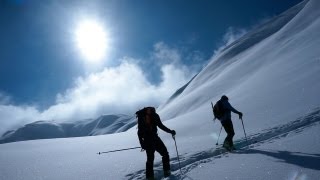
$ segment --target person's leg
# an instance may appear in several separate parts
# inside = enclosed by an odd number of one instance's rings
[[[170,163],[169,154],[166,147],[160,138],[157,138],[155,146],[156,151],[162,156],[162,160],[164,173],[169,172],[170,172]]]
[[[233,138],[235,134],[234,131],[233,124],[231,120],[227,120],[223,122],[222,125],[224,128],[227,134],[227,137],[225,138],[224,145],[226,145],[230,147],[233,147]]]
[[[155,149],[153,148],[150,148],[146,149],[147,158],[146,167],[146,176],[147,180],[149,178],[153,178],[154,176],[153,166],[154,160],[154,155]]]

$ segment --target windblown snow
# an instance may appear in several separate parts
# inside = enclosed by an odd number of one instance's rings
[[[296,179],[309,180],[319,179],[320,171],[320,143],[319,139],[320,125],[320,103],[319,99],[320,85],[320,0],[309,0],[301,3],[290,9],[239,39],[213,58],[205,68],[185,86],[178,91],[169,101],[157,109],[165,125],[177,132],[176,138],[180,157],[182,174],[180,174],[175,145],[170,135],[165,133],[160,130],[159,134],[167,146],[170,156],[173,174],[169,179],[205,180],[220,179],[256,180],[279,179],[292,180]],[[145,153],[138,150],[134,150],[98,155],[98,152],[139,146],[135,126],[126,131],[121,133],[98,136],[25,141],[4,144],[0,144],[0,179],[73,179],[77,180],[86,179],[144,179]],[[210,102],[218,100],[222,94],[226,94],[235,108],[244,113],[244,125],[249,140],[245,141],[242,125],[237,116],[233,116],[235,131],[235,145],[242,149],[233,153],[225,153],[220,147],[215,145],[221,125],[217,122],[212,121],[213,117]],[[156,155],[155,164],[155,174],[158,179],[162,179],[162,167],[160,155]],[[226,133],[222,132],[219,144],[223,139]]]

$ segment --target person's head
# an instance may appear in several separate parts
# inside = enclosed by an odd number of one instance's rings
[[[225,95],[224,94],[221,98],[221,100],[227,100],[227,102],[229,98]]]
[[[146,109],[146,114],[150,115],[154,113],[155,113],[155,108],[153,107],[148,107],[144,108]]]

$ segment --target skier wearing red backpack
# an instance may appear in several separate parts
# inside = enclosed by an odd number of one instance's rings
[[[159,116],[156,112],[154,107],[145,107],[145,108],[136,112],[138,120],[138,135],[140,144],[142,149],[146,150],[147,157],[146,168],[146,178],[149,180],[154,180],[154,174],[153,170],[154,156],[156,150],[162,157],[164,177],[167,177],[171,175],[169,159],[169,154],[166,147],[158,135],[157,131],[157,127],[168,133],[172,134],[173,137],[177,133],[173,130],[171,130],[164,125],[162,123]]]

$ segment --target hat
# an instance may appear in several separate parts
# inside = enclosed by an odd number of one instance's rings
[[[228,100],[228,97],[225,95],[224,94],[221,98],[221,100]]]

